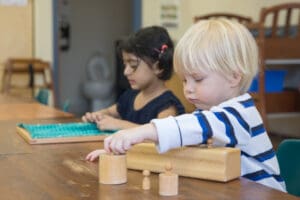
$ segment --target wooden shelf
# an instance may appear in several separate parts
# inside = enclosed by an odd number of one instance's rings
[[[282,91],[284,92],[272,93],[267,93],[266,96],[266,109],[267,113],[271,113],[288,112],[296,112],[300,111],[300,93],[297,91]]]

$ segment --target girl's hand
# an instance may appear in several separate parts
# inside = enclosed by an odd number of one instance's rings
[[[100,115],[96,116],[97,121],[96,122],[99,129],[104,130],[116,130],[121,129],[121,126],[120,126],[122,122],[122,120],[112,117],[108,115],[103,115],[99,116]]]
[[[102,116],[103,115],[99,112],[88,112],[83,116],[82,117],[82,121],[85,122],[96,122],[100,120]]]
[[[85,160],[90,161],[94,161],[98,159],[99,157],[99,155],[104,154],[107,152],[103,149],[97,149],[99,150],[95,150],[91,152],[86,156]]]

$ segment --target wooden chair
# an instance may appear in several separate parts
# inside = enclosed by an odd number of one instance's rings
[[[281,175],[284,180],[286,184],[286,188],[288,193],[300,197],[300,170],[299,172],[300,164],[300,156],[299,158],[298,153],[300,150],[300,139],[285,139],[279,144],[277,152],[277,156],[279,164]]]
[[[233,20],[235,20],[245,25],[252,23],[252,19],[249,17],[244,16],[231,13],[211,13],[206,15],[196,16],[194,18],[194,22],[196,22],[200,20],[206,19],[217,18],[224,17],[222,18],[227,18]]]
[[[265,78],[264,73],[266,68],[266,64],[270,64],[275,63],[283,65],[293,63],[292,61],[298,61],[298,65],[300,65],[300,3],[286,3],[282,4],[273,6],[267,8],[263,8],[260,13],[260,18],[258,24],[258,36],[257,41],[259,49],[260,55],[261,68],[259,73],[258,84],[259,89],[257,99],[261,107],[260,110],[264,119],[264,121],[268,128],[266,113],[266,109]],[[277,96],[276,98],[280,98],[287,95],[283,92],[282,95]]]
[[[49,62],[44,61],[40,59],[26,58],[11,58],[7,60],[4,70],[2,80],[2,92],[5,93],[10,93],[12,88],[26,88],[31,90],[31,96],[33,99],[35,95],[35,91],[39,88],[45,88],[53,90],[52,89],[52,75],[50,66]],[[22,74],[28,76],[29,83],[27,85],[21,86],[17,86],[12,83],[12,79],[13,75],[18,75]],[[35,75],[38,75],[36,74],[41,74],[43,78],[43,85],[37,85],[35,79]],[[47,78],[47,74],[49,75],[48,80]]]

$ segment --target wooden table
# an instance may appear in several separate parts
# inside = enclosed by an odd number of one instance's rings
[[[28,199],[32,200],[49,199],[99,199],[103,200],[108,199],[128,199],[132,200],[151,199],[220,199],[224,200],[241,199],[290,200],[298,198],[247,180],[243,178],[237,179],[227,183],[221,183],[190,178],[179,177],[179,195],[171,197],[163,197],[158,195],[158,175],[153,173],[150,177],[151,183],[151,188],[148,192],[141,189],[143,176],[140,171],[128,170],[128,183],[120,185],[104,185],[98,183],[98,162],[93,163],[85,161],[84,158],[91,150],[102,147],[102,143],[93,142],[85,143],[54,144],[48,145],[29,145],[17,134],[15,128],[17,123],[52,123],[78,121],[78,119],[72,118],[61,118],[59,119],[40,119],[4,120],[0,121],[0,189],[1,199]]]
[[[74,117],[71,113],[67,113],[57,109],[37,103],[15,103],[11,104],[0,104],[0,120],[4,120],[25,119],[46,119],[57,118]]]
[[[15,96],[1,93],[0,96],[0,104],[7,104],[22,103],[36,103],[36,101],[34,101],[34,100],[30,98],[20,97]]]
[[[28,145],[16,132],[16,124],[21,123],[54,123],[73,122],[78,120],[65,113],[52,108],[35,103],[8,103],[0,105],[0,142],[0,190],[1,198],[6,199],[166,199],[158,195],[158,175],[153,173],[150,177],[151,181],[151,189],[148,191],[141,190],[141,186],[143,177],[141,172],[130,170],[128,172],[128,183],[120,185],[103,185],[98,183],[98,163],[85,162],[84,158],[88,152],[102,146],[102,144],[97,142],[41,145]],[[179,188],[179,195],[167,198],[168,199],[279,199],[297,199],[296,197],[277,191],[242,178],[226,183],[221,183],[196,179],[180,177]]]
[[[26,119],[42,119],[63,118],[74,117],[74,115],[70,113],[64,112],[58,109],[38,103],[38,102],[32,99],[25,98],[4,94],[0,94],[0,120],[5,120]]]

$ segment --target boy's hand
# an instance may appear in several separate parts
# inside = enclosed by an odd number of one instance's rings
[[[121,130],[110,136],[104,139],[104,148],[106,152],[111,152],[115,154],[122,154],[126,153],[126,151],[130,149],[132,145],[143,142],[145,140],[149,140],[155,142],[157,142],[157,133],[155,128],[153,124],[150,123],[145,125],[139,126],[134,128]]]
[[[99,157],[99,155],[104,154],[107,152],[103,149],[97,149],[99,150],[95,150],[91,152],[86,156],[85,160],[90,161],[94,161],[98,159]]]

